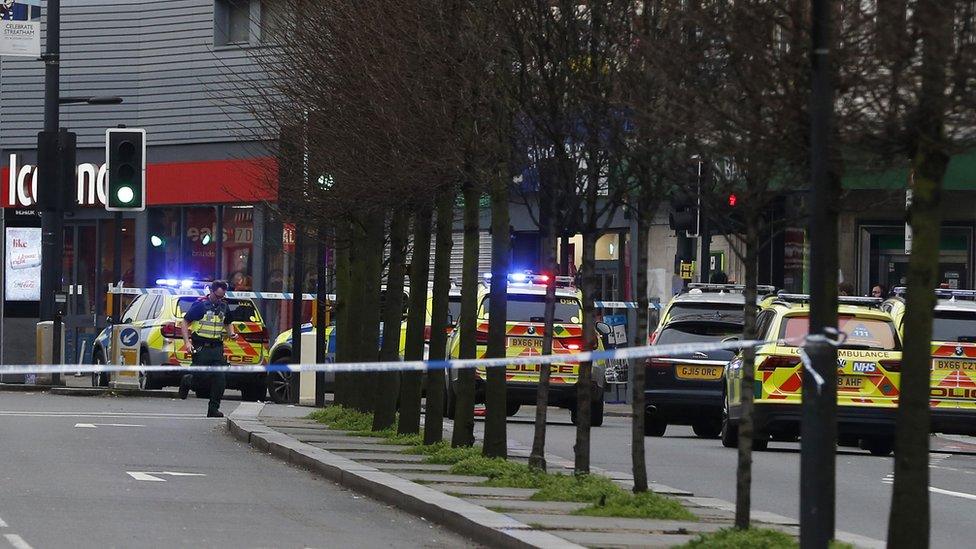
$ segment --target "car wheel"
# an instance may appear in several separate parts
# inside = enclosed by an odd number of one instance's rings
[[[700,420],[692,424],[692,428],[697,437],[711,439],[718,438],[722,432],[723,426],[723,422],[720,420],[711,419],[713,420]]]
[[[453,420],[456,414],[456,398],[453,387],[450,383],[447,383],[445,389],[445,395],[444,400],[445,406],[443,414],[445,418]]]
[[[892,454],[894,447],[894,440],[889,437],[872,437],[872,438],[861,439],[860,446],[861,448],[868,451],[873,455],[883,457]]]
[[[158,379],[154,373],[140,370],[138,373],[138,378],[139,388],[142,390],[158,390],[162,388],[162,384]],[[140,355],[139,364],[143,366],[149,366],[149,354],[143,351]]]
[[[727,448],[738,448],[738,426],[732,422],[729,417],[729,405],[727,397],[723,399],[723,404],[721,426],[720,436],[723,446]]]
[[[513,403],[507,400],[506,405],[506,415],[509,417],[516,415],[520,409],[520,403]]]
[[[663,437],[666,432],[668,425],[667,421],[652,414],[645,414],[644,431],[644,436]]]
[[[91,375],[91,379],[92,387],[108,387],[108,374],[105,372],[93,372]],[[106,363],[101,351],[95,351],[93,354],[93,363],[96,365],[105,365]]]
[[[267,388],[264,380],[256,380],[245,385],[241,388],[242,400],[251,402],[262,401],[265,399]]]
[[[268,373],[266,380],[267,388],[269,397],[272,402],[280,404],[293,402],[292,387],[292,377],[295,373],[288,371],[275,371]],[[272,364],[288,364],[291,357],[285,356],[275,360]]]
[[[604,402],[601,400],[591,402],[591,426],[596,427],[602,426],[604,419]]]

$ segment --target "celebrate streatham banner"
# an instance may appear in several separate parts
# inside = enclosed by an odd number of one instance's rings
[[[0,56],[12,56],[39,57],[41,53],[40,41],[41,23],[41,0],[0,0]]]

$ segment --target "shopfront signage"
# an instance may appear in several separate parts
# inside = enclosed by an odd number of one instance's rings
[[[7,190],[7,203],[4,207],[28,207],[34,204],[37,193],[38,171],[35,166],[28,164],[20,165],[19,154],[9,154]],[[76,168],[76,204],[83,206],[101,206],[105,204],[107,191],[106,184],[106,164],[81,163]]]

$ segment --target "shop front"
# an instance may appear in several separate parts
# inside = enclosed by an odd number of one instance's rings
[[[243,159],[151,163],[147,166],[148,210],[117,215],[104,210],[104,166],[96,163],[80,163],[77,170],[76,208],[66,214],[62,260],[64,289],[69,295],[66,311],[66,361],[88,360],[92,341],[105,324],[108,284],[120,280],[125,286],[148,287],[160,278],[227,278],[236,290],[252,289],[263,282],[267,257],[263,241],[281,241],[279,224],[277,237],[264,238],[265,230],[275,231],[266,206],[276,200],[275,159],[260,157]],[[0,201],[4,208],[5,242],[11,231],[30,229],[39,231],[40,218],[34,209],[36,168],[20,154],[5,154],[7,160],[0,175]],[[16,294],[4,283],[2,360],[6,363],[34,362],[33,325],[38,315],[38,295]],[[6,260],[3,274],[5,281],[15,272]],[[98,151],[86,151],[89,157],[97,157]]]

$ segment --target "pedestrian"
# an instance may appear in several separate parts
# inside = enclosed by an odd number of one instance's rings
[[[841,282],[838,286],[838,296],[850,296],[854,295],[855,290],[853,284],[849,282]]]
[[[884,287],[879,284],[877,284],[872,287],[871,292],[871,297],[884,298]]]
[[[715,284],[728,284],[729,282],[727,274],[721,270],[717,270],[711,273],[709,282]]]
[[[208,295],[196,301],[186,313],[181,322],[183,338],[187,350],[192,356],[192,366],[221,366],[226,365],[223,342],[224,336],[234,339],[238,336],[231,323],[228,306],[224,297],[228,287],[227,281],[215,280],[210,285]],[[219,408],[226,384],[226,374],[222,372],[207,372],[195,374],[211,389],[207,417],[224,417]],[[180,399],[186,399],[193,382],[194,373],[182,376],[179,388]]]

